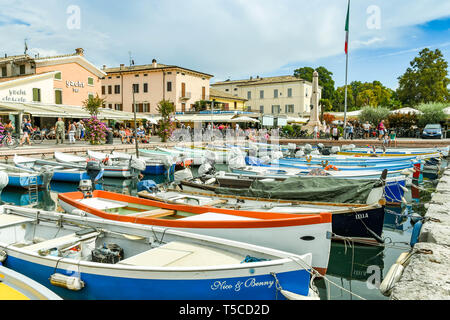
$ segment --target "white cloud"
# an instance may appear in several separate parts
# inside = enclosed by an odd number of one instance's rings
[[[347,0],[218,0],[112,1],[69,1],[43,0],[38,3],[33,1],[1,0],[2,16],[22,20],[30,25],[0,23],[0,32],[6,40],[2,42],[2,49],[9,53],[23,52],[23,38],[29,38],[29,47],[42,52],[68,53],[79,47],[83,47],[87,56],[94,64],[110,66],[128,62],[128,51],[132,52],[136,64],[148,63],[155,57],[160,63],[174,64],[213,74],[220,79],[248,77],[272,72],[284,66],[296,63],[311,63],[324,58],[343,54],[345,16],[347,8]],[[448,16],[450,12],[450,2],[438,0],[382,0],[352,1],[351,18],[350,50],[389,47],[397,47],[404,50],[411,32],[417,24]],[[81,30],[68,30],[66,26],[66,7],[75,3],[81,7]],[[367,7],[377,4],[380,8],[381,29],[367,29]]]

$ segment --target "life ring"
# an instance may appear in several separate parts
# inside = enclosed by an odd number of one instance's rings
[[[329,165],[325,167],[325,171],[326,169],[327,171],[331,169],[336,170],[334,171],[339,171],[339,170],[336,166],[332,165]]]

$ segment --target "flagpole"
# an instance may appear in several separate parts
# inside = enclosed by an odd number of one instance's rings
[[[345,81],[345,92],[344,113],[344,139],[348,138],[347,137],[345,133],[346,132],[347,118],[347,106],[348,90],[347,86],[348,82],[348,57],[349,37],[349,22],[350,0],[348,0],[348,7],[346,19],[346,24],[345,28],[346,34],[345,51],[346,55],[346,60]]]

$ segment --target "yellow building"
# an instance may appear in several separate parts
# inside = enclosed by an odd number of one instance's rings
[[[246,105],[245,105],[248,100],[244,98],[224,92],[216,89],[210,88],[210,101],[214,101],[214,109],[219,109],[227,111],[247,111]]]

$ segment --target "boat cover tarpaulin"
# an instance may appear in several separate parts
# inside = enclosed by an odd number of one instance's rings
[[[370,181],[364,181],[353,179],[340,179],[332,177],[292,177],[282,181],[273,181],[255,180],[248,189],[240,189],[219,187],[214,191],[218,194],[235,195],[247,197],[254,197],[274,199],[325,202],[342,203],[348,203],[365,204],[369,193],[378,182]]]

